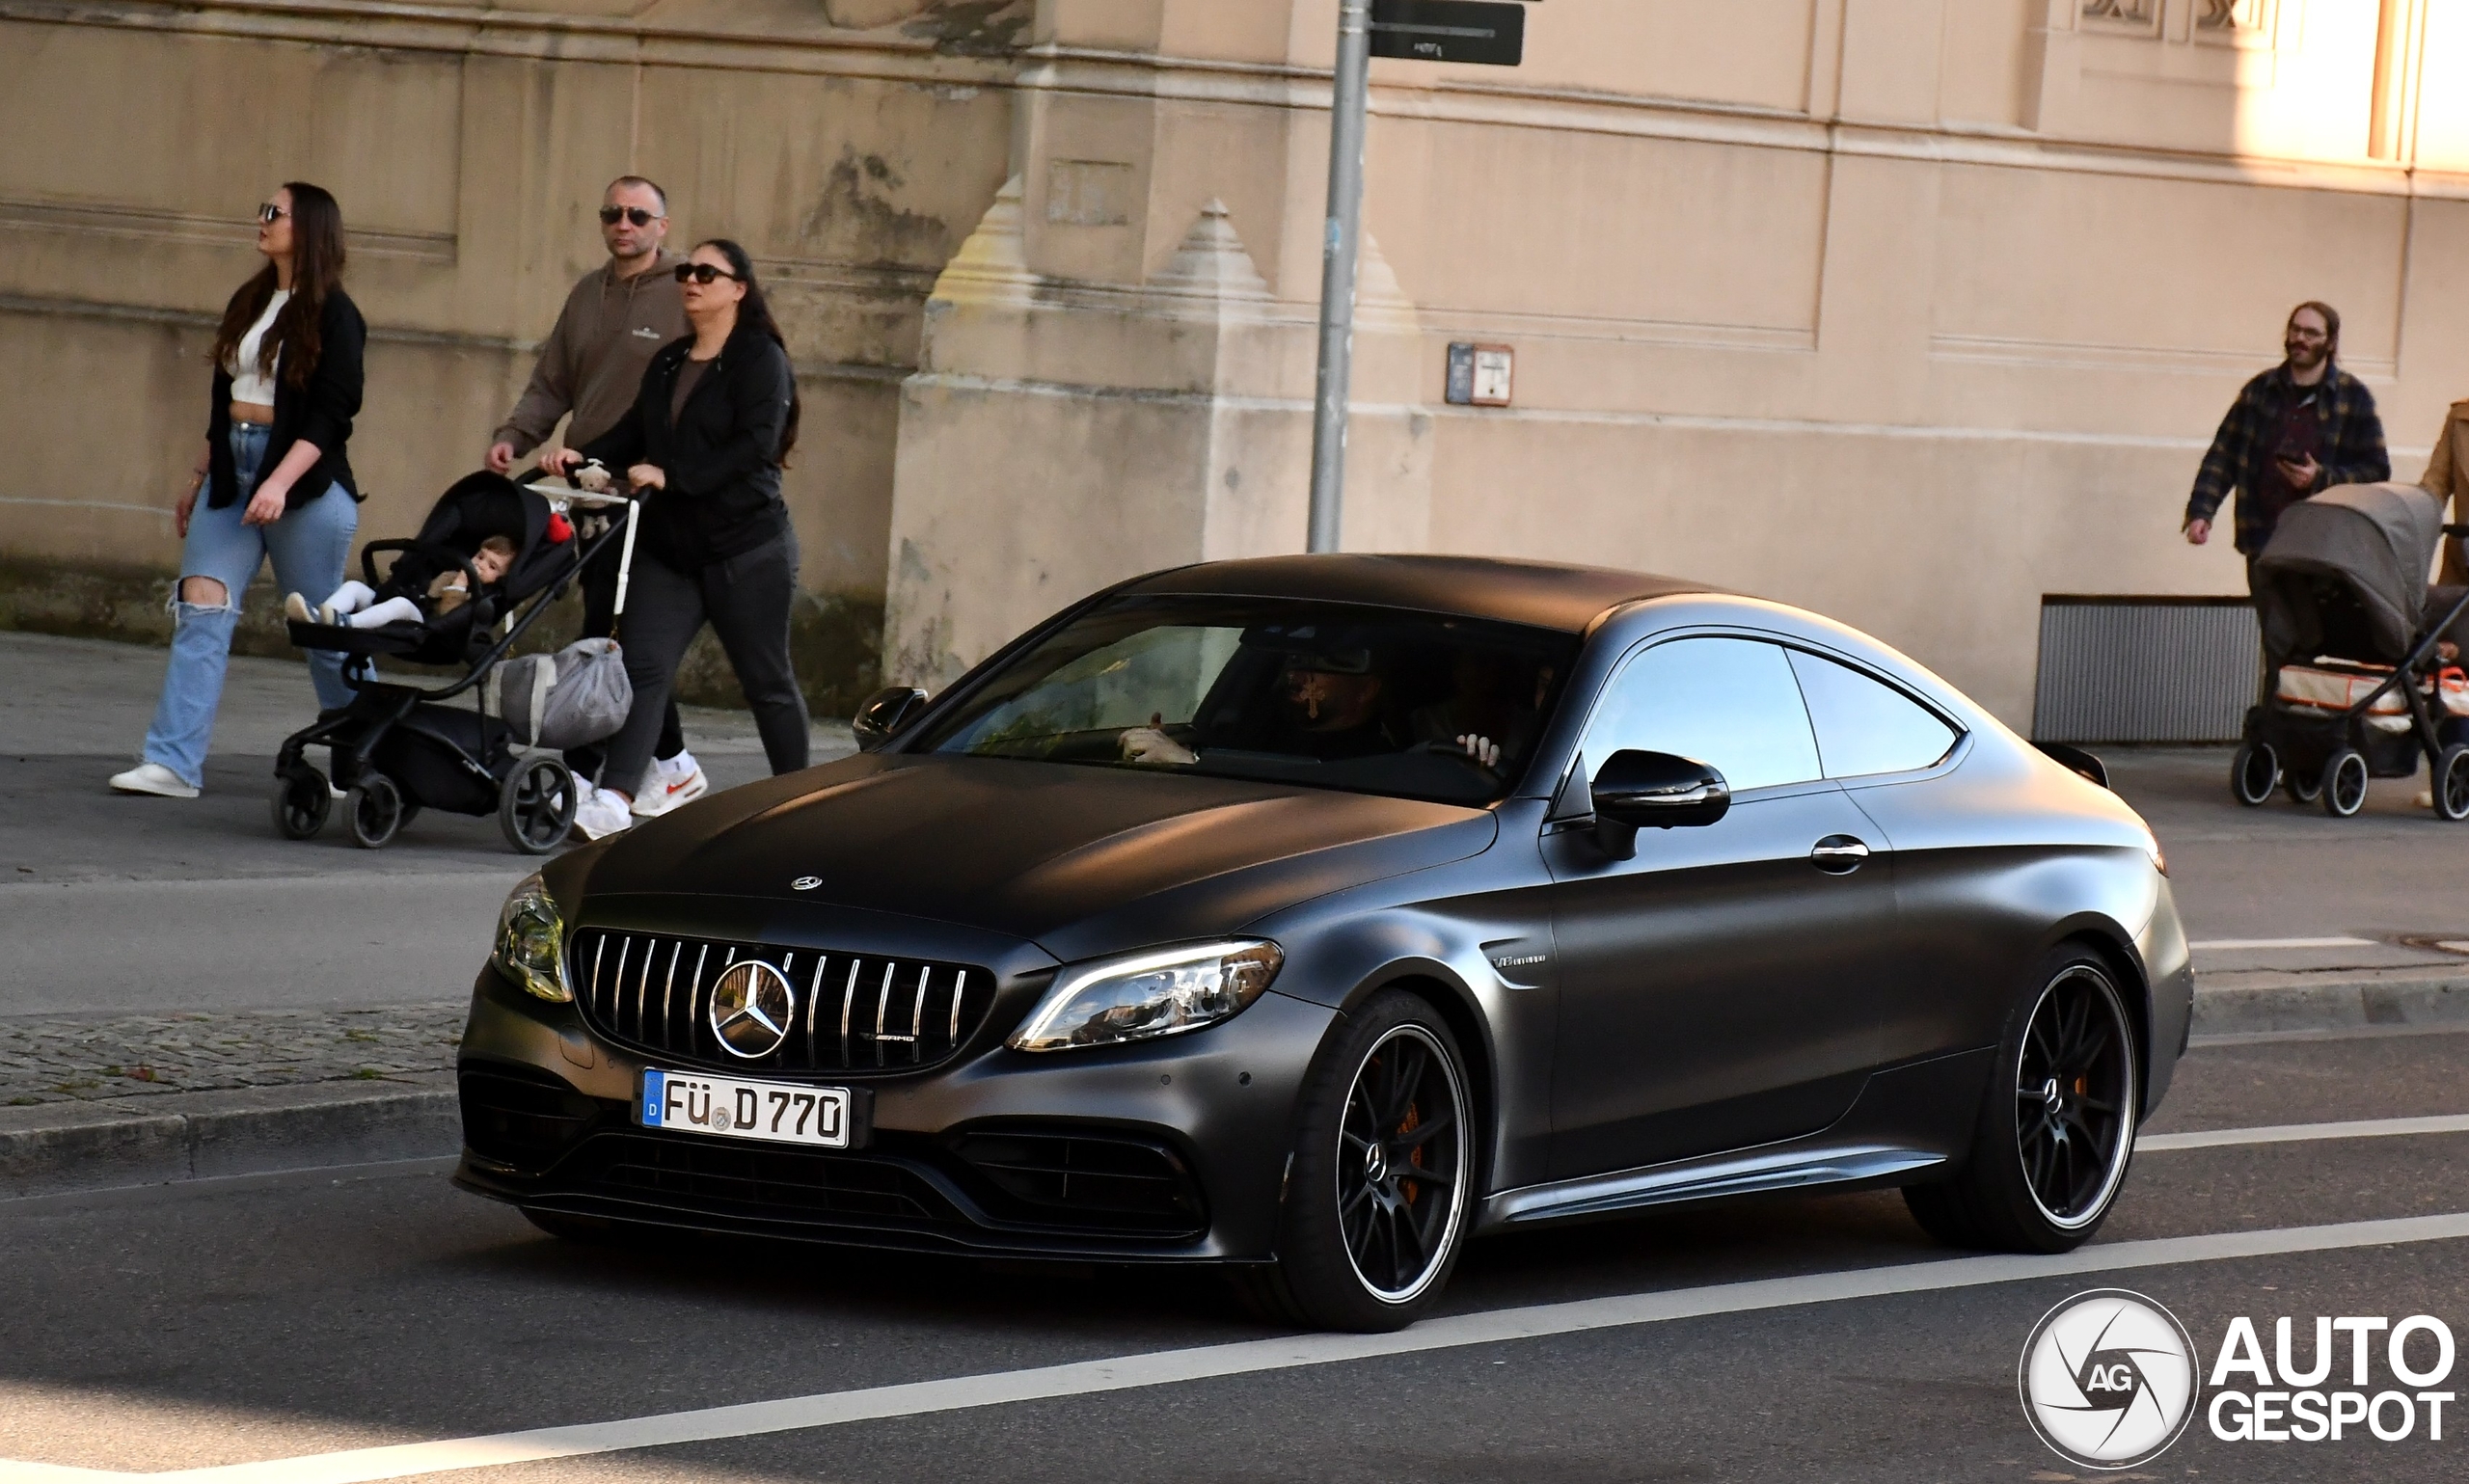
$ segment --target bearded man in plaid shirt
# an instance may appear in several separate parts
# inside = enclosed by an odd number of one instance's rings
[[[2253,564],[2286,507],[2332,485],[2387,481],[2391,473],[2382,426],[2368,388],[2336,364],[2340,320],[2330,306],[2311,301],[2294,309],[2285,327],[2285,362],[2248,382],[2224,418],[2199,472],[2185,509],[2183,532],[2192,545],[2206,544],[2219,504],[2235,490],[2235,546],[2246,557],[2251,584]]]

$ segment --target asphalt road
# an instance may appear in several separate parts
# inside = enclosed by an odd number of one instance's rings
[[[2320,1251],[2224,1255],[2223,1232],[2286,1246],[2290,1229],[2463,1212],[2456,1174],[2469,1132],[2143,1151],[2117,1214],[2075,1273],[1999,1268],[1994,1281],[1923,1239],[1891,1195],[1764,1199],[1493,1240],[1473,1248],[1440,1319],[1409,1332],[1404,1353],[1362,1354],[1260,1328],[1204,1274],[963,1262],[711,1240],[632,1252],[575,1247],[536,1234],[513,1212],[454,1192],[434,1165],[363,1169],[0,1203],[0,1458],[91,1471],[147,1471],[239,1464],[566,1426],[611,1451],[460,1471],[466,1480],[2049,1480],[2087,1475],[2041,1448],[2016,1400],[2016,1359],[2036,1319],[2071,1293],[2118,1285],[2156,1297],[2184,1321],[2208,1368],[2234,1317],[2251,1317],[2268,1349],[2277,1316],[2296,1315],[2302,1363],[2314,1315],[2469,1318],[2469,1239],[2393,1242],[2336,1228]],[[2463,1035],[2417,1035],[2198,1046],[2156,1131],[2169,1133],[2464,1113]],[[2380,1443],[2352,1426],[2341,1443],[2221,1443],[2198,1420],[2173,1451],[2125,1478],[2451,1480],[2469,1474],[2469,1420],[2449,1412],[2445,1439]],[[968,1377],[993,1380],[699,1419],[698,1442],[629,1448],[655,1433],[597,1426],[628,1418]],[[498,1443],[293,1466],[269,1480],[405,1477],[487,1459]],[[1696,1316],[1569,1329],[1631,1294]],[[0,1481],[96,1484],[113,1475],[0,1467]],[[816,1409],[861,1419],[747,1434],[750,1428],[813,1420]],[[1191,1364],[1236,1373],[1140,1385]],[[1901,1267],[1885,1293],[1830,1298]]]
[[[200,799],[173,800],[111,794],[105,780],[136,760],[161,681],[165,651],[142,646],[0,633],[0,939],[12,950],[0,971],[0,1015],[398,1004],[465,994],[506,890],[539,864],[507,849],[495,821],[426,812],[384,851],[360,850],[334,820],[318,840],[295,843],[275,836],[267,815],[273,758],[284,738],[315,715],[304,666],[290,661],[233,659]],[[747,715],[689,708],[687,739],[717,788],[754,780],[769,772]],[[817,727],[818,759],[849,750],[845,726]]]

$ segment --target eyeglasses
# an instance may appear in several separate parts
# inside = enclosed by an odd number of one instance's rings
[[[741,283],[745,282],[742,277],[708,263],[689,262],[680,264],[674,269],[676,281],[682,284],[690,282],[704,285],[711,285],[716,280],[724,279]]]
[[[605,205],[599,209],[599,219],[604,226],[614,226],[621,220],[629,221],[638,228],[647,227],[655,221],[662,219],[658,213],[646,208]]]
[[[290,211],[273,202],[267,202],[260,205],[258,212],[258,218],[261,223],[270,225],[275,222],[290,215]]]

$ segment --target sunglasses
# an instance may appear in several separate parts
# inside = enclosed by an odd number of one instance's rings
[[[733,282],[745,282],[740,276],[708,263],[688,262],[679,264],[674,271],[676,280],[680,283],[692,283],[703,285],[709,285],[720,279],[727,279]]]
[[[275,203],[269,202],[260,205],[258,212],[258,218],[261,223],[269,225],[292,214],[288,210]]]
[[[638,228],[644,228],[661,218],[658,213],[646,208],[605,205],[599,209],[599,219],[604,226],[614,226],[621,220],[629,221]]]

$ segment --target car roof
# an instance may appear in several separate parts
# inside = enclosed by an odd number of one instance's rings
[[[1462,555],[1330,553],[1265,557],[1201,563],[1153,574],[1125,584],[1118,593],[1283,597],[1412,608],[1584,634],[1607,611],[1635,601],[1685,594],[1723,595],[1723,589],[1688,580],[1596,567]]]

